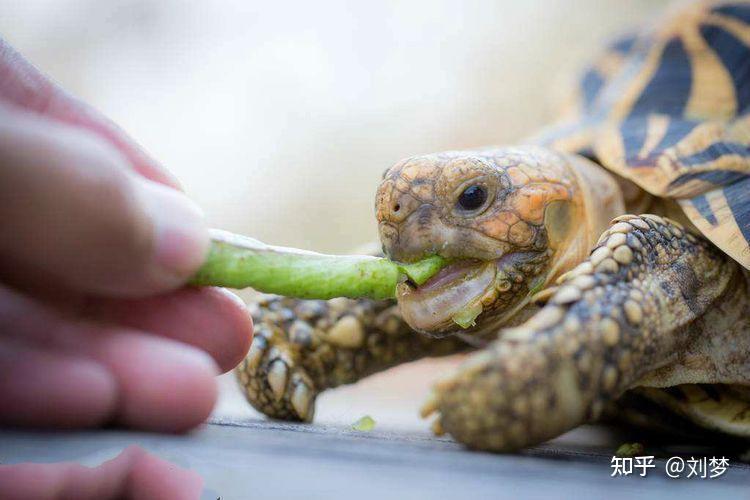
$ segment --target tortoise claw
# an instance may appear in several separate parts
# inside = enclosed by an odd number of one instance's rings
[[[432,432],[437,436],[441,436],[445,434],[442,422],[442,416],[440,410],[440,406],[442,393],[437,384],[432,390],[423,404],[420,409],[420,416],[424,419],[435,416],[430,426]]]
[[[317,392],[311,379],[297,360],[298,356],[294,346],[275,329],[260,323],[256,328],[255,337],[247,356],[237,369],[237,376],[245,391],[246,398],[255,409],[274,418],[307,422],[311,421],[314,414],[314,405]]]
[[[286,391],[289,369],[286,364],[282,359],[276,359],[271,363],[267,373],[267,381],[273,393],[275,400],[279,401],[283,398]]]
[[[426,418],[438,411],[439,407],[440,397],[438,391],[433,389],[429,396],[420,409],[420,415],[422,418]]]
[[[300,420],[308,422],[312,420],[314,412],[314,404],[315,394],[312,388],[298,373],[292,383],[293,388],[290,400],[291,404]]]

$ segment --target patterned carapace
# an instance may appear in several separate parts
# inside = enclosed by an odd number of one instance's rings
[[[601,164],[653,194],[677,199],[693,223],[713,242],[746,267],[750,269],[750,3],[719,4],[700,2],[686,8],[651,30],[617,40],[584,74],[566,123],[547,132],[541,140],[554,148],[593,154]]]

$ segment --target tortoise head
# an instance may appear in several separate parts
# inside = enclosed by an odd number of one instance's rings
[[[397,296],[404,319],[415,329],[438,337],[459,330],[457,323],[475,333],[508,321],[529,302],[531,296],[583,259],[609,220],[622,212],[622,205],[593,211],[601,196],[619,200],[619,190],[613,180],[587,159],[529,146],[495,150],[443,153],[412,157],[398,163],[386,172],[377,192],[376,209],[380,237],[385,255],[398,262],[413,262],[431,255],[441,255],[452,262],[420,287],[406,281],[398,286]]]

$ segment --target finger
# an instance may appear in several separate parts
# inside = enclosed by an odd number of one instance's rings
[[[108,421],[116,411],[118,388],[116,379],[105,366],[93,360],[73,355],[40,350],[8,342],[0,344],[0,395],[4,403],[0,406],[0,422],[10,425],[40,427],[93,427]]]
[[[203,485],[203,479],[196,472],[180,468],[173,464],[138,449],[138,454],[131,467],[126,497],[134,499],[176,499],[183,500],[196,499],[200,496]]]
[[[131,173],[124,168],[122,155],[105,143],[88,134],[7,107],[0,109],[0,214],[0,273],[19,286],[29,281],[59,282],[75,290],[121,296],[149,294],[176,288],[195,272],[203,261],[208,247],[208,233],[198,207],[179,192]]]
[[[108,323],[121,325],[157,334],[195,346],[210,354],[223,372],[231,370],[244,358],[252,342],[253,326],[251,317],[244,303],[237,296],[226,290],[217,288],[185,288],[166,294],[148,298],[123,300],[97,299],[87,304],[86,313]]]
[[[117,126],[90,106],[68,94],[34,67],[4,41],[0,37],[0,100],[55,120],[93,132],[112,145],[123,154],[132,168],[145,177],[154,181],[179,189],[179,183],[167,170],[163,168]]]
[[[112,422],[128,427],[165,432],[181,432],[197,426],[209,416],[217,399],[216,377],[218,370],[212,360],[203,352],[184,344],[150,335],[131,332],[110,332],[93,341],[81,355],[56,353],[36,347],[0,344],[0,396],[4,402],[0,409],[0,423],[15,426],[79,428],[97,426]]]
[[[50,309],[4,289],[0,289],[0,331],[4,332],[0,362],[0,424],[79,427],[105,424],[113,421],[122,425],[150,430],[177,432],[186,430],[199,424],[209,416],[217,397],[216,378],[218,370],[212,358],[202,351],[186,344],[140,332],[90,324],[69,319]]]
[[[88,353],[110,370],[119,385],[119,402],[115,422],[124,426],[160,432],[182,432],[197,426],[209,416],[216,402],[218,394],[215,377],[220,373],[215,363],[206,353],[188,345],[150,335],[133,332],[113,332],[103,335],[87,349]]]
[[[133,446],[128,448],[115,458],[106,462],[95,468],[91,468],[70,462],[46,464],[29,463],[0,466],[0,497],[10,500],[34,498],[40,500],[70,498],[84,500],[124,498],[188,499],[200,497],[203,481],[197,473],[184,469],[150,454],[138,447]]]

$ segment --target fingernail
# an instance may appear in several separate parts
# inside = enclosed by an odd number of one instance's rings
[[[198,206],[184,194],[169,187],[144,179],[138,179],[146,212],[150,217],[154,228],[155,254],[156,263],[160,266],[181,279],[185,279],[195,273],[204,261],[209,247],[209,236],[202,212]]]

